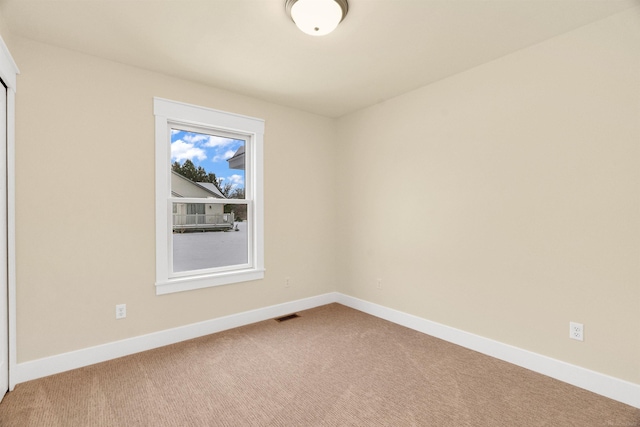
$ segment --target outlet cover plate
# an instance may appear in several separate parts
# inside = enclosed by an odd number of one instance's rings
[[[126,318],[126,304],[120,304],[116,305],[116,319],[121,319]]]
[[[580,341],[584,341],[584,325],[580,323],[574,322],[570,322],[570,338],[576,340]]]

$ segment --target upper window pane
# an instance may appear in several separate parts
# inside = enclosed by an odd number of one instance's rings
[[[225,136],[203,133],[171,126],[171,168],[173,172],[179,174],[183,179],[172,176],[171,183],[171,192],[173,197],[245,199],[245,159],[246,141]]]

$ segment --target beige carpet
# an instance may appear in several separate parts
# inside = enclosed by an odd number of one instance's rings
[[[337,304],[332,304],[299,313],[301,317],[280,323],[271,320],[17,385],[0,405],[0,426],[381,426],[516,426],[640,427],[640,410],[506,363],[390,323]]]

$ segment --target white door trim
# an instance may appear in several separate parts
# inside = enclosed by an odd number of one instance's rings
[[[1,36],[0,37],[0,76],[7,87],[7,209],[8,269],[8,317],[9,329],[8,333],[9,339],[9,390],[13,390],[16,384],[13,374],[17,363],[16,342],[16,274],[15,251],[15,101],[17,74],[19,74],[18,68]]]

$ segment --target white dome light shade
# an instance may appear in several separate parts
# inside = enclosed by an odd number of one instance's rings
[[[290,12],[293,20],[300,30],[310,35],[319,36],[325,35],[333,31],[342,20],[346,11],[343,13],[342,7],[334,0],[297,0],[291,7]]]

